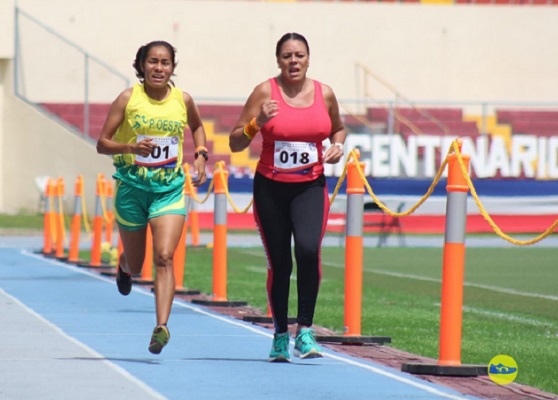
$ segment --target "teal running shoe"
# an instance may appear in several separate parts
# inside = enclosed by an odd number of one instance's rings
[[[273,339],[272,346],[269,356],[268,361],[273,362],[291,362],[290,354],[289,349],[290,337],[288,332],[277,334],[276,332]]]
[[[170,334],[168,328],[164,325],[159,325],[155,327],[153,332],[149,346],[149,351],[154,354],[160,354],[163,348],[168,342],[170,338]]]
[[[295,339],[295,348],[294,355],[302,359],[324,357],[320,347],[317,343],[315,337],[315,330],[311,328],[301,328]]]

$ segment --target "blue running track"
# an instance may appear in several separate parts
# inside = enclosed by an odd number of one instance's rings
[[[384,366],[325,349],[326,356],[322,359],[302,360],[293,357],[293,364],[276,364],[267,362],[272,336],[270,330],[176,299],[169,324],[172,340],[159,356],[149,354],[147,347],[155,323],[153,295],[148,289],[136,286],[127,298],[118,294],[114,281],[86,268],[77,267],[35,254],[33,250],[0,244],[0,399],[18,400],[109,399],[178,399],[231,400],[237,399],[266,400],[326,399],[375,400],[477,399]]]

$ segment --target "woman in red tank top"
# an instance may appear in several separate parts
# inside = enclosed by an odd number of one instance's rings
[[[247,100],[237,124],[230,134],[229,143],[232,152],[245,150],[257,134],[262,134],[262,150],[254,179],[254,217],[260,233],[268,261],[268,275],[267,282],[268,302],[273,319],[275,330],[269,361],[290,361],[288,321],[288,299],[293,262],[291,244],[293,238],[297,272],[298,306],[294,353],[301,358],[322,357],[321,347],[317,344],[312,326],[321,276],[321,247],[329,211],[329,200],[323,164],[339,162],[342,157],[346,132],[339,116],[339,108],[335,95],[330,87],[306,76],[309,64],[309,47],[306,39],[298,33],[287,33],[281,37],[276,46],[276,59],[281,74],[257,85]],[[325,150],[323,144],[327,139],[330,145]]]

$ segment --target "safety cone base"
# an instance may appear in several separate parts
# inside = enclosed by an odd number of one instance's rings
[[[54,256],[55,252],[53,251],[45,251],[41,249],[42,250],[37,250],[32,253],[36,254],[40,254],[46,256]]]
[[[391,343],[391,338],[383,336],[342,336],[327,335],[323,336],[316,336],[316,340],[319,342],[328,343],[336,343],[350,345],[380,344]]]
[[[201,291],[196,289],[179,288],[175,288],[175,294],[182,295],[197,295],[201,294]]]
[[[199,295],[201,292],[199,290],[183,289],[176,289],[175,287],[175,291],[174,294],[177,295]],[[151,287],[150,291],[152,292],[150,293],[155,293],[155,287]]]
[[[99,265],[88,263],[76,263],[77,266],[80,267],[96,269],[107,269],[114,268],[114,265],[103,263],[97,264]]]
[[[243,316],[243,320],[247,322],[258,323],[273,323],[273,321],[272,317],[268,316]],[[296,323],[296,317],[288,317],[287,324],[291,325]]]
[[[238,307],[247,306],[248,303],[243,301],[225,301],[211,300],[193,299],[192,303],[205,306],[229,307]]]
[[[66,257],[63,261],[67,262],[66,263],[78,265],[79,264],[87,264],[87,260],[80,259],[76,260],[70,260]]]
[[[401,367],[401,371],[419,375],[453,376],[459,376],[466,377],[488,375],[488,369],[487,365],[476,365],[472,364],[466,365],[449,366],[436,364],[417,364],[403,363]]]
[[[133,283],[141,285],[152,285],[154,284],[154,280],[150,279],[143,279],[140,277],[133,277],[132,280]]]

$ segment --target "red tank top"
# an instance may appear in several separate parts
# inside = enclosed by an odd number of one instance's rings
[[[270,78],[271,98],[279,102],[279,114],[264,125],[261,130],[263,141],[262,150],[256,171],[270,179],[283,182],[305,182],[312,181],[319,177],[324,171],[322,156],[323,147],[321,143],[331,135],[331,120],[324,100],[320,83],[314,80],[314,99],[312,105],[308,107],[299,108],[291,106],[285,102],[280,91],[276,78]]]

